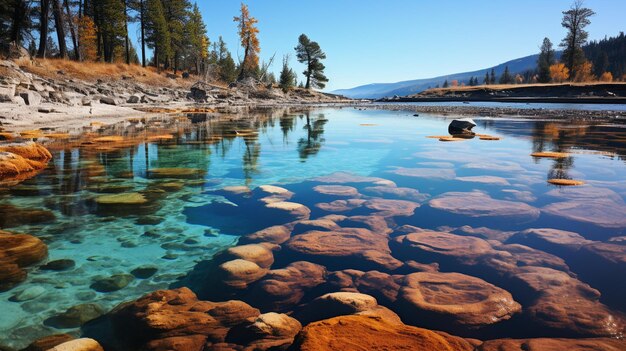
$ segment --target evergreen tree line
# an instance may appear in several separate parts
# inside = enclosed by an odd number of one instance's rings
[[[274,58],[266,62],[259,62],[260,46],[258,35],[258,20],[251,15],[247,6],[242,3],[240,14],[232,19],[237,25],[243,56],[236,63],[221,36],[214,44],[208,39],[206,26],[197,4],[192,4],[188,0],[0,0],[0,42],[27,47],[31,55],[41,58],[62,58],[85,61],[140,63],[144,66],[152,65],[159,69],[190,72],[227,83],[250,78],[271,84],[277,83],[273,73],[268,72]],[[297,60],[307,66],[303,74],[306,80],[300,84],[306,88],[324,88],[328,80],[324,73],[325,67],[322,61],[327,57],[318,44],[302,33],[295,48]],[[297,76],[289,66],[289,56],[285,55],[279,83],[282,89],[286,91],[298,85]],[[138,23],[139,51],[134,47],[129,38],[129,25],[133,23]],[[147,49],[152,50],[152,59],[147,58]]]

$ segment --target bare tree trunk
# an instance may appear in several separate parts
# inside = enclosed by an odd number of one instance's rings
[[[125,32],[126,60],[126,64],[130,64],[130,45],[128,31],[128,21],[127,8],[127,4],[126,0],[123,0],[124,12],[124,20]]]
[[[145,12],[144,5],[144,0],[140,0],[140,9],[141,35],[142,55],[142,66],[144,67],[146,66],[145,43],[145,27],[144,16]]]
[[[66,58],[68,57],[65,37],[65,33],[63,17],[63,12],[60,4],[60,0],[53,0],[53,11],[55,23],[56,30],[57,34],[60,53],[61,58]]]
[[[46,58],[46,47],[48,34],[49,14],[50,0],[41,0],[40,19],[40,31],[39,46],[38,50],[37,57],[42,58]]]
[[[64,0],[64,4],[66,9],[68,20],[69,27],[74,50],[75,59],[81,61],[79,45],[77,37],[72,14],[69,6],[69,2],[68,0]]]

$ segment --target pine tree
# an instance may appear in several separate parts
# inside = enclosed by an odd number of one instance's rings
[[[493,68],[492,67],[491,71],[489,84],[493,84],[492,85],[496,83],[496,78],[495,69]]]
[[[279,84],[282,90],[286,93],[296,85],[296,75],[294,71],[290,68],[288,64],[289,60],[289,55],[285,55],[283,58],[283,64],[279,80]]]
[[[568,69],[572,78],[576,76],[576,72],[585,61],[585,55],[583,51],[582,46],[586,44],[588,37],[588,32],[584,29],[591,23],[590,18],[596,13],[588,8],[583,8],[583,0],[576,0],[569,10],[563,12],[562,26],[568,30],[567,35],[562,41],[560,45],[563,49],[562,60]]]
[[[146,39],[148,46],[154,50],[154,62],[157,69],[160,69],[160,63],[172,56],[172,50],[171,45],[170,34],[165,17],[164,9],[160,0],[146,0]]]
[[[490,76],[488,71],[487,73],[486,71],[485,76],[483,80],[484,85],[489,85],[490,83],[490,79],[491,81]]]
[[[548,38],[544,38],[541,48],[540,54],[537,61],[538,69],[538,81],[541,83],[546,83],[550,82],[550,66],[554,64],[556,60],[555,58],[555,54],[552,43]]]
[[[186,0],[161,0],[164,9],[164,13],[169,33],[171,50],[167,63],[168,67],[173,66],[174,72],[175,74],[179,67],[179,60],[190,38],[185,36],[185,23],[187,23],[190,12],[189,11],[191,4]]]
[[[29,1],[25,0],[2,0],[0,3],[0,42],[11,43],[18,45],[25,45],[28,39],[32,39],[32,35],[30,33],[33,25],[31,16],[31,12],[35,12]]]
[[[206,26],[203,21],[202,16],[198,7],[195,3],[190,14],[189,19],[185,26],[185,33],[188,43],[188,48],[186,48],[187,54],[195,66],[195,71],[199,74],[201,70],[201,64],[208,56],[208,49],[210,42],[206,34]]]
[[[238,33],[241,41],[241,45],[244,49],[244,56],[243,60],[240,64],[240,72],[237,80],[242,80],[255,74],[258,70],[260,49],[258,35],[259,29],[255,26],[259,21],[255,18],[250,16],[247,5],[241,3],[241,15],[233,18],[233,21],[238,23]]]
[[[512,84],[513,82],[513,78],[510,73],[509,68],[508,66],[505,66],[505,69],[503,73],[500,78],[499,83],[502,84]]]
[[[306,78],[305,89],[316,88],[323,89],[328,81],[328,79],[324,74],[325,67],[321,60],[326,59],[326,55],[321,49],[318,43],[309,39],[305,34],[301,34],[299,38],[299,45],[295,48],[298,61],[306,65],[306,69],[303,73]]]
[[[449,85],[447,78],[444,82],[442,87],[444,88],[448,88],[449,86]]]

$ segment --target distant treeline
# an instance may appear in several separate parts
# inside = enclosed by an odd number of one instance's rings
[[[626,35],[622,31],[618,36],[608,38],[598,41],[593,41],[583,47],[584,52],[587,58],[592,62],[595,76],[599,77],[605,72],[610,72],[614,78],[622,80],[626,79]]]
[[[508,65],[502,74],[497,78],[494,68],[486,72],[484,78],[472,77],[464,82],[455,81],[443,83],[443,87],[463,85],[476,86],[482,84],[486,85],[499,84],[561,83],[566,81],[577,82],[589,82],[596,81],[609,82],[626,80],[626,37],[622,31],[618,36],[596,41],[587,42],[589,34],[586,29],[595,13],[592,9],[586,8],[582,0],[576,0],[570,8],[563,12],[562,26],[566,29],[567,33],[559,45],[562,51],[556,52],[551,41],[547,38],[543,40],[535,69],[522,72],[510,72]]]

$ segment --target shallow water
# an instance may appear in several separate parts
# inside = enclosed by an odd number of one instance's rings
[[[515,119],[479,119],[475,132],[502,138],[494,141],[475,139],[447,143],[426,136],[447,135],[448,118],[422,114],[418,119],[405,112],[324,109],[256,111],[224,117],[196,114],[131,121],[100,129],[68,131],[74,136],[68,140],[39,139],[55,154],[46,171],[15,187],[0,191],[1,229],[35,235],[47,243],[50,257],[28,270],[28,279],[0,296],[0,346],[23,347],[37,337],[63,332],[78,333],[77,328],[60,328],[52,317],[78,304],[96,303],[105,310],[149,292],[175,284],[200,262],[211,258],[217,251],[236,244],[238,236],[282,222],[283,218],[260,216],[258,204],[235,206],[220,191],[227,186],[279,185],[295,193],[292,200],[310,207],[311,219],[333,213],[315,205],[333,199],[311,190],[324,182],[317,178],[337,172],[392,180],[397,186],[420,191],[408,194],[409,200],[422,203],[412,216],[396,218],[396,224],[428,228],[485,227],[501,232],[545,227],[575,231],[590,240],[603,241],[626,235],[626,162],[626,129],[624,125],[557,122]],[[447,193],[477,194],[487,199],[506,200],[508,205],[535,209],[539,215],[478,215],[458,209],[441,210],[428,205],[428,201]],[[138,267],[156,268],[156,273],[147,279],[134,278],[126,287],[113,292],[98,292],[93,284],[97,279],[118,274],[129,274]],[[616,310],[625,310],[615,297],[623,286],[611,287],[610,282],[588,279],[607,297],[603,302]],[[26,223],[13,215],[26,209],[42,209],[55,215],[52,221]],[[544,210],[566,200],[584,203],[591,216]],[[138,193],[146,200],[139,204],[103,204],[108,195]],[[43,270],[41,265],[58,259],[72,259],[76,265],[64,271]],[[567,178],[585,181],[585,186],[565,188],[546,183],[548,178]],[[529,156],[536,151],[570,152],[570,156],[562,159],[540,159]],[[33,287],[42,287],[44,292],[29,301],[14,301],[17,294]],[[124,138],[109,143],[85,141],[104,135],[118,135]],[[372,184],[349,183],[365,194]],[[387,198],[408,198],[404,196],[386,194]],[[609,202],[595,201],[599,194]]]

